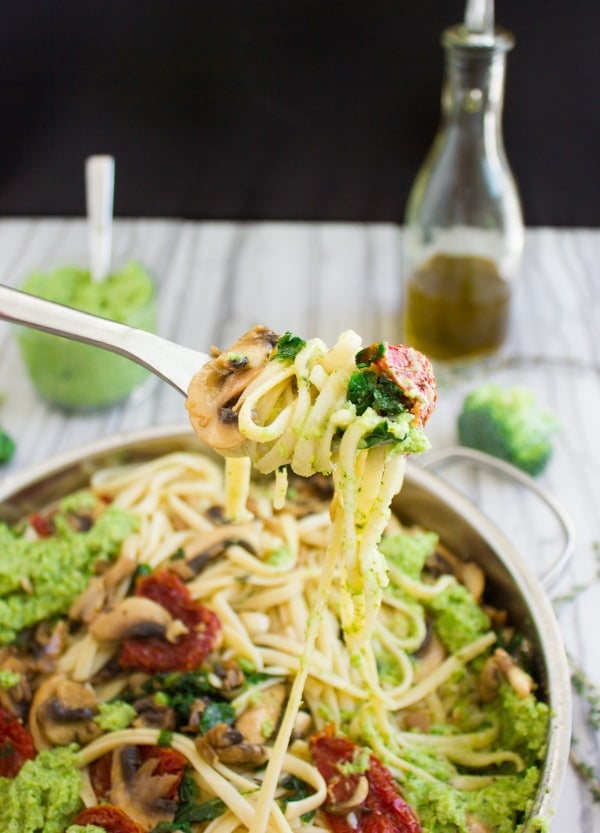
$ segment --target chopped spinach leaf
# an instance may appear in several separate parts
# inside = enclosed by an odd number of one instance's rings
[[[230,725],[234,722],[235,716],[235,711],[232,705],[228,702],[221,702],[216,701],[208,703],[201,716],[199,726],[202,733],[205,733],[218,724],[222,723],[226,723]]]
[[[376,384],[376,374],[371,371],[354,371],[350,378],[347,390],[347,398],[351,403],[355,405],[357,413],[360,417],[371,405],[373,400],[373,391]]]
[[[180,803],[188,803],[196,801],[199,791],[198,785],[194,778],[190,773],[190,772],[185,771],[179,787],[179,799]]]
[[[153,569],[149,564],[143,562],[138,564],[136,568],[134,577],[135,579],[149,576],[152,573]]]
[[[370,345],[362,349],[356,354],[355,359],[356,366],[359,368],[366,368],[373,364],[380,358],[384,356],[386,350],[386,346],[384,342],[378,342],[378,343]]]
[[[396,436],[388,430],[388,423],[384,420],[371,432],[363,437],[360,443],[360,448],[371,448],[378,445],[389,442],[398,442],[398,437]]]
[[[290,775],[286,775],[280,782],[281,787],[286,791],[279,800],[284,811],[288,803],[292,801],[299,801],[313,794],[314,791],[311,786],[296,776]],[[308,822],[314,817],[314,811],[302,815],[301,818],[304,822]]]
[[[264,681],[272,679],[271,675],[261,672],[256,672],[252,673],[246,674],[245,684],[245,688],[252,686],[258,685]]]
[[[277,349],[273,358],[282,361],[293,361],[297,355],[306,345],[306,341],[299,337],[288,331],[279,338],[277,345]]]
[[[190,711],[194,701],[207,695],[218,695],[218,690],[208,681],[208,671],[201,670],[196,672],[180,672],[158,673],[147,680],[142,687],[145,694],[152,694],[159,692],[166,693],[170,699],[170,703],[177,713],[179,723],[187,723],[190,716]]]
[[[174,820],[177,824],[186,823],[195,824],[210,820],[222,815],[226,809],[225,803],[220,798],[214,798],[198,804],[194,803],[180,803],[175,815]]]
[[[151,833],[193,833],[192,825],[211,820],[223,814],[227,806],[218,798],[211,799],[200,803],[196,802],[199,792],[198,784],[190,773],[186,771],[179,788],[179,801],[175,815],[172,821],[162,821],[152,829]]]
[[[179,547],[170,557],[173,561],[185,559],[185,552],[183,548]]]
[[[350,402],[355,405],[357,413],[360,417],[370,406],[379,416],[396,416],[406,410],[403,393],[393,380],[384,375],[379,375],[369,370],[358,370],[353,372],[350,378],[347,390],[347,397]]]
[[[194,833],[192,826],[189,823],[185,822],[176,823],[175,821],[160,821],[149,833]]]

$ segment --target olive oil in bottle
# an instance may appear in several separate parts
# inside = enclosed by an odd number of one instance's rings
[[[506,56],[515,41],[510,32],[495,26],[489,16],[478,26],[466,16],[466,22],[444,30],[441,40],[445,57],[441,123],[433,144],[409,194],[404,234],[404,339],[434,359],[454,360],[493,352],[501,346],[507,334],[513,284],[518,270],[525,235],[518,191],[505,154],[501,126]]]
[[[408,278],[406,294],[405,340],[426,354],[443,360],[461,356],[473,356],[490,352],[500,347],[505,339],[509,315],[510,285],[499,273],[495,262],[483,257],[436,254]]]

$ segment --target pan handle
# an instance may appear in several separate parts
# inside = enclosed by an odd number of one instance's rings
[[[547,591],[559,579],[569,562],[574,552],[576,538],[574,525],[564,508],[543,488],[529,475],[516,467],[496,457],[472,448],[460,446],[451,446],[424,454],[418,462],[426,469],[433,469],[452,460],[463,460],[478,466],[490,469],[527,488],[540,498],[542,502],[546,504],[556,517],[564,534],[564,543],[561,552],[548,568],[539,576],[543,586]]]

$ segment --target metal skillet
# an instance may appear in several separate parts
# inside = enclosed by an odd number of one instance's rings
[[[437,531],[450,548],[481,564],[487,575],[490,597],[497,606],[507,610],[511,619],[534,645],[536,672],[540,694],[548,702],[553,716],[542,776],[529,819],[550,819],[556,805],[566,767],[570,742],[570,685],[568,668],[557,625],[549,602],[541,586],[500,531],[467,500],[430,472],[408,463],[405,487],[393,506],[402,519]],[[0,319],[94,345],[118,353],[143,366],[186,395],[192,378],[207,360],[208,356],[149,333],[32,296],[0,284]],[[13,521],[83,485],[95,469],[113,464],[150,458],[179,449],[199,449],[209,454],[187,426],[152,429],[102,440],[84,449],[78,449],[26,473],[10,475],[0,483],[0,520]]]

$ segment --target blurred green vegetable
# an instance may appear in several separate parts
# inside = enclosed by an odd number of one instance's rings
[[[552,436],[558,431],[560,425],[555,415],[540,406],[531,392],[523,387],[506,389],[495,383],[487,383],[477,388],[466,396],[458,421],[458,433],[461,444],[483,451],[509,462],[533,476],[539,474],[547,464],[553,452]]]
[[[0,464],[4,464],[10,461],[14,454],[15,450],[15,444],[13,439],[0,427]]]

